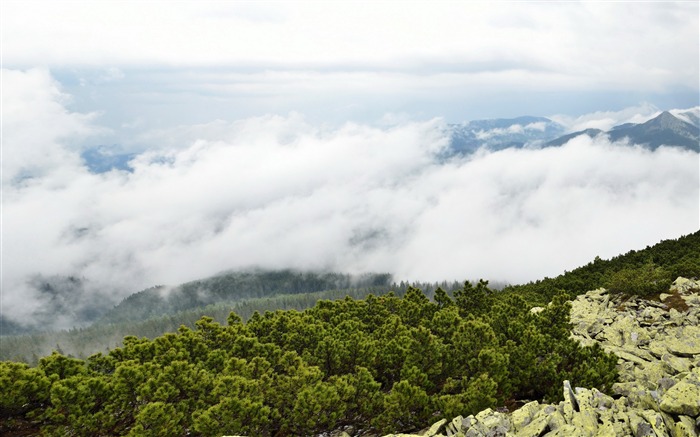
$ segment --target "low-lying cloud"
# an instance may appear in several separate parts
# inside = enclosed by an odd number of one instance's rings
[[[604,258],[698,230],[699,210],[698,153],[663,146],[655,151],[583,136],[559,148],[485,151],[443,163],[438,157],[449,142],[441,119],[379,127],[351,123],[331,128],[309,124],[300,114],[274,115],[159,132],[154,137],[168,138],[132,161],[133,172],[90,173],[80,162],[78,144],[100,129],[93,117],[68,111],[60,93],[35,91],[36,99],[26,100],[21,90],[56,87],[45,72],[29,72],[4,76],[5,88],[18,91],[3,97],[3,315],[30,324],[40,315],[48,297],[36,290],[37,275],[72,275],[81,281],[77,292],[114,304],[130,293],[155,284],[174,284],[231,269],[257,267],[389,272],[405,280],[448,280],[481,277],[518,282],[554,275],[586,263],[598,255]],[[50,327],[68,327],[76,321],[63,318]]]

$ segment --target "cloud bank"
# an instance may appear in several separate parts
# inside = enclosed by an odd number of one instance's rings
[[[285,3],[234,2],[179,2],[165,11],[161,2],[118,1],[94,3],[10,2],[4,7],[5,63],[14,66],[129,66],[235,66],[296,79],[308,74],[367,72],[384,72],[423,76],[446,73],[444,79],[469,72],[474,80],[494,85],[490,77],[499,76],[496,86],[511,82],[552,89],[553,84],[598,87],[601,81],[628,89],[638,89],[639,85],[659,87],[680,83],[697,90],[697,65],[688,61],[697,58],[697,5],[693,2],[636,3],[632,4],[587,2],[547,5],[512,3],[506,9],[484,2],[391,4],[382,2],[367,9],[348,4],[297,1]],[[620,26],[620,17],[625,16],[626,26]],[[309,86],[323,81],[303,81]],[[261,91],[270,92],[268,84]]]
[[[399,6],[383,1],[366,8],[340,2],[262,2],[180,1],[173,3],[132,1],[68,2],[34,0],[5,2],[0,20],[5,68],[49,67],[75,97],[74,106],[80,112],[107,111],[101,122],[115,130],[128,128],[140,133],[151,128],[247,118],[272,113],[300,112],[315,123],[374,122],[388,112],[406,114],[415,121],[439,115],[453,124],[475,119],[561,112],[577,114],[603,109],[619,109],[648,100],[666,108],[697,106],[699,52],[698,2],[510,2],[506,5],[490,2],[413,2]],[[110,137],[106,142],[127,142],[122,138]]]
[[[36,291],[37,275],[71,275],[79,279],[71,291],[112,304],[129,294],[155,284],[174,284],[231,269],[255,267],[389,272],[405,280],[448,280],[480,277],[517,282],[555,275],[588,262],[597,255],[604,258],[698,230],[699,213],[698,153],[664,147],[652,152],[639,147],[580,137],[559,148],[486,151],[445,163],[436,158],[448,143],[442,119],[377,126],[349,123],[336,127],[311,124],[300,114],[274,115],[180,127],[151,133],[161,141],[132,162],[133,172],[91,173],[81,164],[78,145],[101,131],[93,115],[68,111],[66,98],[46,71],[24,71],[3,71],[3,182],[2,313],[24,321],[37,320],[49,297]],[[57,319],[54,327],[70,327],[75,318]],[[80,298],[66,303],[79,306]]]

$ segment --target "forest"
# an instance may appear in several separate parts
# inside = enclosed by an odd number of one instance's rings
[[[86,358],[94,353],[121,346],[123,338],[130,335],[152,339],[167,332],[175,332],[182,324],[194,329],[196,320],[208,315],[220,323],[225,323],[230,312],[234,311],[244,320],[248,320],[253,313],[280,310],[304,310],[312,307],[320,300],[338,300],[348,296],[360,300],[371,294],[382,295],[392,291],[398,296],[403,296],[409,286],[421,289],[428,297],[432,297],[435,290],[440,287],[449,293],[462,287],[460,282],[424,283],[407,283],[403,281],[390,285],[363,287],[361,282],[352,288],[290,293],[278,292],[265,281],[271,275],[297,276],[298,272],[257,272],[255,283],[267,289],[266,293],[258,292],[254,294],[245,289],[232,288],[214,303],[197,307],[197,301],[185,293],[181,302],[171,298],[166,300],[158,298],[158,287],[141,291],[126,299],[98,322],[86,327],[59,331],[50,331],[28,334],[3,336],[0,345],[0,360],[23,361],[35,366],[41,356],[49,355],[55,350],[73,357]],[[236,273],[197,282],[206,285],[211,281],[217,283],[240,276]],[[143,313],[159,314],[144,319]],[[188,301],[194,304],[189,307],[182,303]],[[308,277],[315,277],[313,273],[304,273]],[[184,308],[178,312],[172,308]],[[252,295],[259,297],[246,297]]]
[[[51,435],[212,436],[226,434],[265,436],[313,435],[341,428],[354,435],[415,430],[438,419],[475,413],[485,408],[512,409],[529,400],[558,401],[561,381],[606,392],[617,379],[616,358],[597,346],[583,347],[569,337],[569,299],[578,294],[602,286],[616,293],[649,297],[666,290],[675,276],[700,277],[700,231],[690,235],[605,260],[599,259],[559,276],[496,291],[486,281],[466,282],[451,292],[438,288],[429,294],[404,283],[405,291],[318,299],[311,308],[255,311],[245,318],[233,310],[220,322],[205,314],[190,327],[182,325],[175,331],[148,337],[126,336],[120,345],[81,359],[57,352],[38,358],[36,365],[14,361],[0,362],[0,433],[7,435],[29,429]],[[533,306],[543,306],[542,312],[530,312]]]

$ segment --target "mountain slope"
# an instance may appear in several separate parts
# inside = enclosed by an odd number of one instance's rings
[[[609,132],[611,140],[616,141],[626,138],[632,143],[637,144],[642,144],[654,149],[664,145],[669,146],[677,146],[700,152],[700,132],[697,127],[674,116],[670,112],[664,111],[658,116],[644,123],[615,129]]]
[[[280,271],[255,271],[231,272],[173,287],[158,286],[141,291],[126,298],[104,316],[100,323],[112,323],[143,320],[224,302],[235,302],[244,299],[270,297],[275,295],[309,293],[326,290],[384,286],[391,284],[391,276],[387,274],[367,274],[358,276],[336,273],[323,273],[301,272],[290,270]]]
[[[593,138],[601,134],[605,134],[605,131],[598,129],[590,128],[582,131],[579,131],[565,135],[558,138],[547,143],[546,146],[551,147],[556,147],[561,146],[565,144],[574,138],[583,135]]]
[[[700,127],[689,122],[697,119],[692,111],[688,111],[680,113],[687,121],[675,116],[668,111],[664,111],[654,118],[644,123],[637,124],[629,123],[617,126],[606,132],[596,129],[588,129],[568,134],[547,143],[547,147],[560,146],[577,136],[584,135],[592,137],[605,133],[613,141],[620,141],[625,140],[632,144],[642,145],[654,150],[662,146],[679,147],[698,152],[700,151]]]

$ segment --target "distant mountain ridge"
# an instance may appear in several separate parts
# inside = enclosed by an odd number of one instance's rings
[[[680,147],[700,153],[700,129],[697,115],[691,110],[679,114],[687,114],[684,120],[666,110],[657,116],[643,123],[638,124],[628,123],[616,126],[607,132],[597,129],[588,129],[568,134],[548,142],[545,146],[552,147],[561,146],[576,137],[583,135],[593,137],[604,134],[613,142],[626,140],[633,144],[642,145],[654,150],[662,146]]]
[[[451,139],[450,146],[451,153],[464,154],[471,153],[483,147],[493,150],[500,150],[512,147],[520,148],[530,146],[538,146],[563,134],[565,130],[564,126],[545,117],[523,116],[517,118],[507,119],[491,119],[471,121],[459,124],[452,124],[448,126],[449,134]]]
[[[526,116],[509,119],[492,119],[471,121],[459,124],[447,125],[450,138],[449,156],[470,154],[481,148],[496,151],[511,148],[527,148],[558,147],[579,136],[584,135],[593,138],[599,135],[606,135],[613,143],[627,139],[630,143],[644,146],[654,150],[662,146],[679,147],[700,152],[700,107],[684,110],[664,111],[644,123],[626,123],[615,126],[608,131],[591,128],[567,134],[565,126],[545,117]]]
[[[523,116],[512,118],[484,119],[446,125],[445,134],[450,137],[449,147],[442,154],[442,158],[469,155],[482,148],[492,151],[497,151],[512,148],[529,148],[558,147],[579,136],[584,135],[593,138],[599,135],[607,135],[610,140],[614,142],[626,139],[633,144],[639,144],[654,150],[661,146],[679,147],[698,152],[700,151],[700,106],[691,109],[664,111],[644,123],[626,123],[615,126],[608,131],[592,128],[574,132],[568,132],[565,126],[549,118],[537,116]],[[133,172],[130,163],[139,153],[126,152],[118,145],[99,145],[85,149],[80,155],[86,168],[92,173],[98,174],[115,170],[120,171]]]

